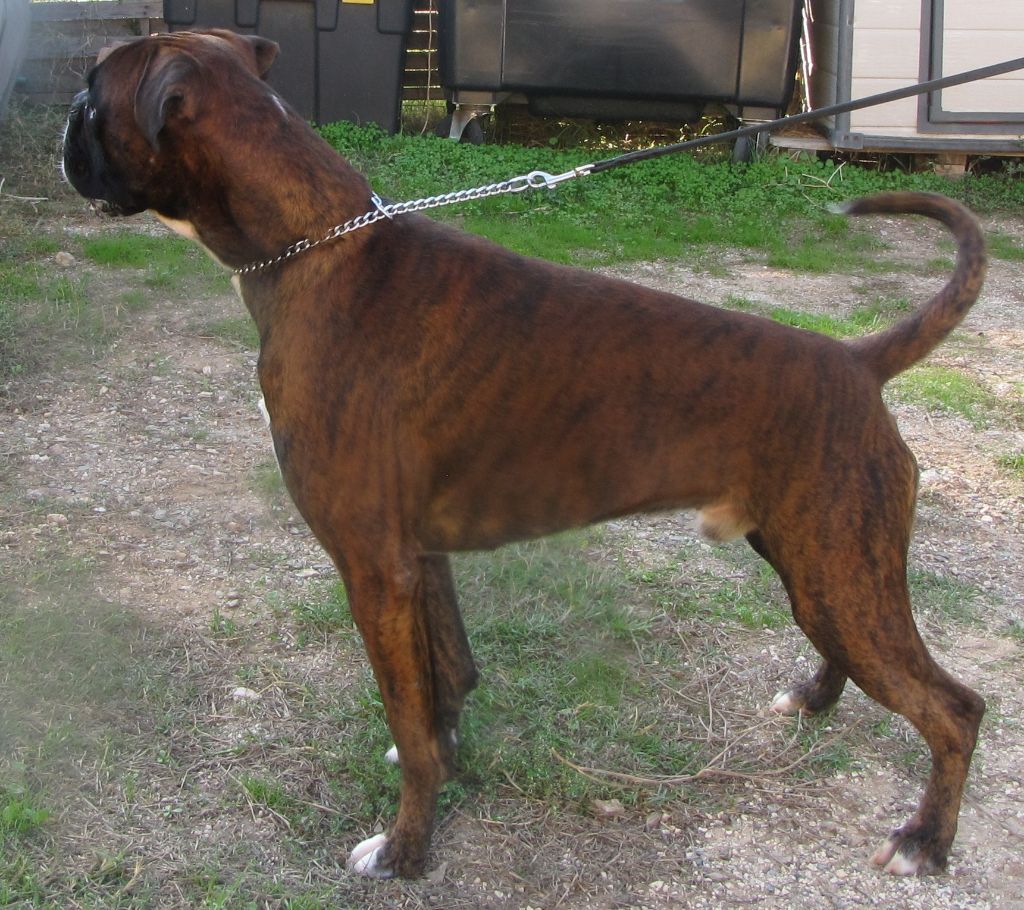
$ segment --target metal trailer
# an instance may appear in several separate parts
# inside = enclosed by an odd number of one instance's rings
[[[504,103],[525,103],[534,114],[614,120],[638,119],[696,122],[709,102],[718,102],[740,119],[771,119],[784,112],[792,96],[799,54],[801,0],[437,0],[441,81],[454,107],[450,135],[456,139],[474,117]]]

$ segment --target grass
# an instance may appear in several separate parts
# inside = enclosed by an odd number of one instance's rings
[[[1018,239],[1002,233],[990,232],[987,237],[988,252],[993,258],[1014,263],[1024,263],[1024,245]]]
[[[773,308],[768,311],[770,318],[788,325],[828,335],[837,338],[853,337],[878,331],[886,327],[894,321],[895,317],[910,309],[910,303],[904,298],[889,300],[877,298],[872,303],[855,309],[845,317],[836,317],[831,315],[781,308]]]
[[[982,617],[981,609],[983,602],[982,592],[978,588],[951,577],[921,570],[911,570],[908,577],[912,601],[916,609],[930,610],[947,619],[966,624],[977,622]]]
[[[152,236],[123,231],[73,240],[34,236],[28,225],[13,222],[7,230],[13,255],[0,261],[0,379],[28,373],[47,364],[67,366],[101,358],[126,321],[149,305],[154,289],[171,298],[186,294],[204,294],[227,282],[214,263],[187,241],[174,236]],[[140,282],[150,293],[134,288],[124,290],[118,272],[127,268],[140,272]],[[91,265],[63,268],[54,262],[54,246]]]
[[[999,456],[996,460],[997,465],[1001,468],[1020,479],[1024,479],[1024,451]]]
[[[141,233],[123,221],[117,230],[78,234],[69,233],[63,224],[70,213],[74,219],[86,204],[61,181],[57,165],[65,108],[20,105],[15,99],[0,135],[0,175],[4,182],[4,193],[0,195],[0,366],[0,381],[51,366],[65,367],[102,358],[124,322],[147,304],[155,289],[168,296],[209,293],[213,287],[227,288],[227,280],[221,269],[193,245],[179,237]],[[141,273],[133,288],[126,291],[120,272],[126,268]],[[62,265],[56,254],[70,255],[73,259]]]
[[[259,337],[254,320],[247,314],[239,316],[233,316],[213,321],[206,326],[206,332],[231,346],[246,350],[256,350],[259,346]]]
[[[923,407],[929,410],[960,416],[976,428],[988,427],[1005,415],[1006,409],[997,397],[979,381],[959,370],[943,366],[919,365],[896,378],[888,387],[898,400]]]
[[[24,837],[38,832],[51,819],[51,812],[38,804],[37,797],[23,790],[11,789],[0,785],[0,847]]]
[[[878,241],[871,230],[851,229],[847,221],[827,212],[828,204],[872,191],[899,188],[935,190],[958,196],[980,210],[1011,209],[1024,203],[1020,181],[998,177],[975,177],[957,184],[931,174],[882,173],[811,158],[796,161],[770,155],[745,166],[725,161],[720,149],[711,149],[697,158],[678,154],[562,184],[555,192],[537,191],[438,210],[438,218],[457,219],[466,227],[519,250],[566,262],[602,263],[679,254],[681,248],[724,243],[766,251],[774,263],[810,271],[877,268]],[[397,199],[417,198],[489,183],[538,169],[559,174],[591,159],[593,151],[494,145],[462,146],[431,137],[387,136],[374,128],[342,123],[321,128],[322,135],[369,176],[378,191]]]
[[[396,806],[399,773],[381,760],[391,741],[375,683],[369,674],[341,586],[316,584],[306,597],[284,601],[278,619],[299,634],[277,639],[262,629],[215,614],[212,626],[181,649],[172,642],[146,639],[143,628],[94,593],[96,566],[57,546],[26,577],[26,587],[0,603],[0,663],[4,668],[3,710],[32,721],[6,726],[2,740],[17,743],[0,764],[0,832],[8,848],[0,861],[0,898],[16,906],[47,908],[75,904],[136,910],[163,905],[168,868],[187,906],[249,908],[272,898],[281,907],[365,906],[357,883],[336,870],[338,848],[365,835],[368,825],[391,818]],[[724,569],[694,573],[689,543],[661,568],[641,569],[607,558],[608,532],[590,531],[455,559],[457,585],[483,681],[469,699],[461,736],[459,777],[445,787],[439,808],[443,826],[466,816],[519,827],[542,805],[569,824],[590,814],[592,801],[615,796],[638,818],[658,808],[684,818],[691,809],[730,804],[743,782],[686,784],[684,779],[722,754],[729,771],[750,774],[793,763],[788,780],[810,781],[854,767],[859,752],[825,721],[767,729],[749,720],[750,703],[768,696],[737,683],[733,648],[749,629],[773,630],[790,624],[782,587],[764,564],[740,545],[712,549]],[[956,603],[970,591],[934,576],[914,577],[915,598],[957,620],[972,621],[972,611]],[[67,862],[61,854],[65,825],[77,829],[83,814],[95,828],[134,831],[131,847],[102,834],[90,856]],[[259,700],[235,703],[224,694],[240,683],[261,694]],[[59,713],[40,724],[43,703],[61,704]],[[633,776],[633,783],[607,778],[601,768]],[[213,822],[219,834],[212,840],[200,833]],[[31,760],[33,789],[21,770]]]

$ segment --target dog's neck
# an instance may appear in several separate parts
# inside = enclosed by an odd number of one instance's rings
[[[277,104],[262,105],[259,114],[234,135],[212,132],[198,147],[204,151],[189,162],[189,186],[184,211],[153,211],[167,226],[206,248],[210,255],[229,268],[237,268],[254,261],[272,259],[298,240],[319,238],[334,225],[365,212],[370,204],[371,191],[368,182],[293,112]],[[221,172],[226,166],[235,176],[229,188],[205,175]],[[265,174],[288,173],[294,178],[278,185]],[[210,168],[205,162],[216,157],[217,168]]]

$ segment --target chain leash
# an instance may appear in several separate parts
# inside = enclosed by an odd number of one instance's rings
[[[591,172],[592,165],[584,165],[558,175],[552,175],[543,171],[535,171],[503,181],[469,189],[402,202],[385,204],[375,192],[371,194],[372,209],[343,223],[334,226],[316,241],[304,238],[290,245],[276,257],[265,260],[255,261],[233,270],[233,274],[243,276],[269,269],[300,254],[384,219],[391,219],[396,216],[507,194],[542,188],[552,189],[561,183],[574,178],[585,176]]]

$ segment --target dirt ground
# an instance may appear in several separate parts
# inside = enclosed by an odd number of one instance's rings
[[[851,686],[828,723],[838,736],[851,729],[851,764],[809,777],[766,773],[720,791],[721,782],[709,780],[707,799],[659,812],[626,810],[604,816],[521,799],[510,785],[506,813],[483,816],[470,799],[441,821],[426,882],[383,884],[351,881],[342,864],[351,843],[324,845],[313,864],[281,845],[285,832],[269,813],[234,811],[229,825],[212,797],[203,813],[174,815],[175,781],[153,779],[132,820],[111,808],[100,792],[90,798],[95,814],[75,799],[60,820],[70,862],[79,862],[99,843],[159,870],[167,883],[231,839],[249,841],[254,864],[276,881],[334,887],[338,906],[529,908],[857,908],[1024,908],[1024,478],[998,465],[996,457],[1024,451],[1020,421],[975,429],[963,419],[896,402],[892,409],[922,467],[922,490],[912,555],[914,567],[979,591],[972,617],[928,613],[920,617],[923,634],[944,667],[984,695],[989,705],[947,874],[908,881],[885,877],[866,863],[875,845],[913,810],[927,773],[914,732],[905,727],[902,745],[858,738],[856,730],[887,722],[885,713]],[[268,588],[279,598],[297,597],[334,576],[326,558],[287,506],[254,488],[253,477],[269,471],[270,443],[256,404],[255,353],[206,333],[210,320],[243,312],[225,283],[225,293],[166,309],[157,303],[142,312],[98,366],[16,380],[0,403],[0,453],[21,506],[0,531],[8,559],[58,537],[90,562],[97,591],[183,643],[182,673],[192,658],[207,662],[210,710],[221,745],[258,724],[285,723],[283,712],[248,713],[233,707],[231,675],[219,676],[210,623],[227,616],[251,638],[264,634],[288,651]],[[913,268],[866,276],[805,275],[773,270],[739,252],[716,255],[714,269],[669,261],[608,270],[639,282],[719,303],[736,294],[758,303],[841,314],[873,294],[920,301],[942,278]],[[1024,393],[1024,266],[996,260],[981,300],[957,335],[932,360],[966,370],[1002,399],[1019,401]],[[742,694],[753,741],[767,723],[770,735],[785,738],[793,722],[765,717],[772,693],[811,668],[814,657],[797,629],[722,632],[729,653],[713,677],[724,704]],[[678,516],[614,522],[605,538],[633,566],[656,566],[683,541],[707,568],[721,563],[721,548],[700,541]],[[288,655],[302,676],[341,687],[366,669],[351,642]],[[912,264],[934,258],[939,232],[879,221],[890,256]],[[1002,220],[998,229],[1024,239],[1024,224]],[[155,905],[176,906],[174,887],[165,885]],[[214,761],[195,772],[218,787]],[[289,906],[269,898],[252,906]]]

